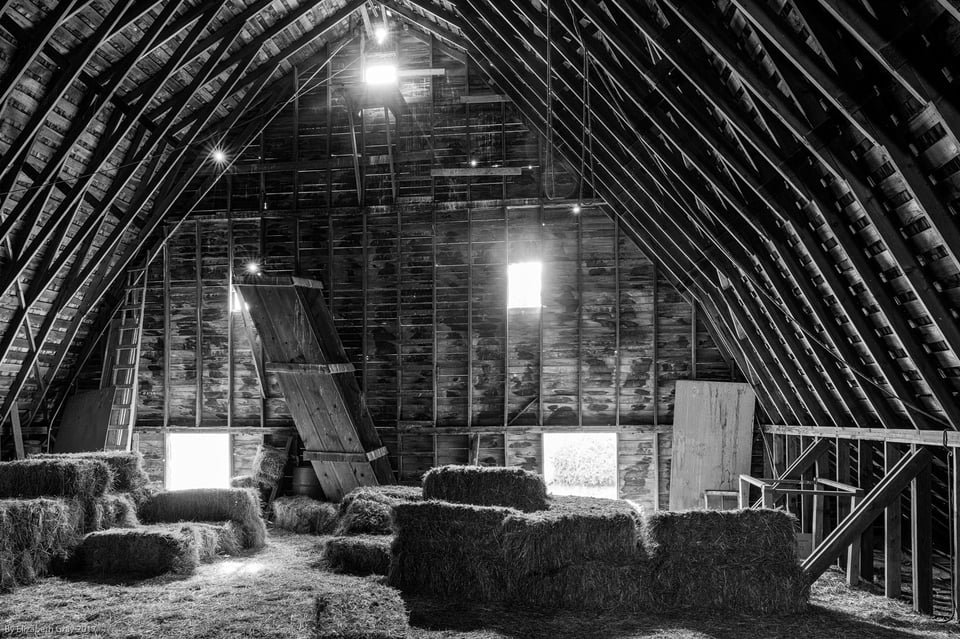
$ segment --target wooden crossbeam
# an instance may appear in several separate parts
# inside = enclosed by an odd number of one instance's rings
[[[760,427],[762,431],[769,434],[807,436],[839,439],[907,444],[938,446],[956,448],[960,447],[960,431],[940,430],[887,429],[879,428],[866,429],[852,428],[839,428],[819,426],[785,425],[763,424]]]
[[[838,525],[801,565],[805,577],[810,584],[821,576],[843,550],[858,540],[864,529],[873,522],[894,499],[898,499],[900,495],[918,473],[930,463],[933,455],[927,447],[920,447],[915,449],[901,459],[864,498]]]

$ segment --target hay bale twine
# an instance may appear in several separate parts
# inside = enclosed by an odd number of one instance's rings
[[[141,489],[150,481],[143,467],[143,458],[141,453],[134,451],[98,451],[90,452],[47,454],[32,455],[31,459],[89,460],[102,461],[109,466],[113,474],[113,480],[110,489],[115,492],[133,492]]]
[[[409,629],[408,614],[404,603],[397,591],[375,580],[335,575],[317,584],[314,606],[315,638],[320,639],[401,639],[407,637]]]
[[[264,546],[266,539],[266,527],[260,509],[259,498],[250,489],[224,488],[206,488],[164,492],[152,496],[141,506],[140,516],[143,521],[150,523],[205,522],[217,522],[230,521],[234,523],[239,543],[244,548],[258,548]]]
[[[31,458],[0,463],[0,499],[27,499],[43,497],[57,497],[81,499],[94,499],[103,496],[111,486],[113,479],[113,473],[105,461],[93,459]]]
[[[547,510],[511,515],[504,522],[504,545],[506,561],[513,579],[521,582],[531,575],[539,575],[573,565],[596,561],[603,561],[618,564],[632,563],[637,557],[639,513],[625,501],[585,497],[551,497]]]
[[[541,476],[520,468],[448,465],[432,469],[423,476],[423,499],[433,499],[475,505],[508,507],[527,512],[544,510],[548,507],[546,487]]]
[[[320,501],[301,495],[281,497],[271,502],[274,515],[274,524],[279,528],[302,534],[309,534],[324,535],[332,533],[337,524],[337,506],[331,503]]]
[[[394,539],[388,536],[368,535],[359,535],[355,536],[333,537],[325,542],[323,552],[323,558],[329,569],[334,572],[364,576],[373,574],[386,576],[389,572],[391,557],[391,547]]]
[[[649,557],[650,582],[647,595],[656,609],[690,608],[735,610],[770,614],[790,614],[805,610],[810,592],[797,561],[795,538],[796,518],[782,511],[748,509],[733,511],[658,512],[650,516],[643,526],[645,544]]]
[[[200,561],[200,548],[196,535],[179,527],[161,528],[157,526],[131,529],[112,529],[88,534],[80,546],[78,554],[82,568],[100,575],[146,577],[169,573],[184,575],[193,573]]]
[[[437,501],[425,501],[394,505],[394,523],[396,535],[392,550],[389,583],[406,593],[436,595],[446,597],[462,597],[484,601],[500,600],[507,597],[507,579],[503,551],[503,521],[518,512],[513,509],[450,503]]]

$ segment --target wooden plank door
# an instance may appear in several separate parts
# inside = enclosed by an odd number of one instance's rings
[[[739,475],[750,471],[755,394],[750,385],[745,383],[681,380],[677,384],[674,416],[672,460],[670,483],[670,510],[702,509],[704,490],[737,490]]]
[[[245,303],[261,341],[266,372],[275,374],[306,450],[304,456],[312,462],[323,490],[328,499],[338,499],[357,486],[394,483],[394,478],[386,453],[367,410],[354,375],[354,367],[349,363],[322,295],[322,285],[317,281],[295,278],[261,278],[239,284],[237,288]]]

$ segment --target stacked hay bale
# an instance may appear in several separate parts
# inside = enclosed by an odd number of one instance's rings
[[[432,469],[425,474],[423,480],[423,499],[436,500],[485,506],[499,506],[517,509],[526,512],[541,511],[548,507],[546,487],[540,475],[518,468],[449,465]]]
[[[649,556],[650,583],[647,595],[651,606],[658,611],[681,608],[726,609],[764,613],[789,614],[805,610],[810,590],[798,566],[793,517],[783,511],[746,509],[737,511],[658,512],[650,516],[644,526],[645,543]]]
[[[608,608],[635,603],[643,592],[643,552],[638,546],[639,513],[624,501],[583,497],[554,497],[548,500],[548,508],[542,511],[512,515],[506,518],[503,524],[504,552],[510,595],[517,602],[556,607]]]
[[[452,596],[484,601],[504,599],[508,596],[507,569],[503,554],[503,523],[509,516],[521,514],[515,509],[492,506],[477,506],[431,500],[401,504],[394,507],[396,537],[393,543],[389,579],[389,584],[408,594],[423,594],[446,597]]]
[[[338,509],[335,504],[321,501],[302,495],[279,497],[271,503],[274,517],[274,524],[279,528],[301,534],[327,535],[332,533],[338,522]]]
[[[53,561],[67,559],[86,532],[100,529],[117,521],[127,522],[132,514],[107,493],[113,479],[113,473],[105,461],[93,459],[28,459],[0,463],[0,584],[6,589],[30,583],[50,570]]]
[[[454,498],[458,503],[434,500],[394,506],[395,533],[389,582],[406,593],[485,600],[509,599],[519,603],[595,610],[622,606],[657,611],[686,607],[717,610],[732,609],[781,614],[803,611],[809,594],[796,558],[793,517],[778,511],[703,511],[653,514],[646,522],[624,501],[584,498],[540,498],[542,487],[513,469],[437,468],[425,477],[424,496]]]
[[[509,597],[511,581],[505,555],[505,523],[508,518],[521,516],[523,511],[545,510],[547,503],[545,486],[540,476],[521,469],[469,466],[446,466],[433,469],[424,476],[424,502],[401,504],[394,507],[394,526],[397,534],[392,551],[390,583],[407,593],[466,597],[477,600],[497,600]]]
[[[240,548],[251,549],[263,547],[266,540],[266,526],[261,513],[258,495],[248,489],[226,488],[206,488],[164,492],[153,495],[142,506],[140,514],[142,520],[151,523],[208,522],[215,523],[225,540],[222,545],[229,546],[228,540],[232,538]],[[225,547],[221,552],[228,552]]]
[[[387,575],[390,562],[390,549],[393,538],[392,510],[395,505],[416,502],[422,499],[422,490],[418,487],[387,485],[358,488],[345,495],[339,506],[339,519],[334,532],[336,536],[326,542],[324,547],[323,558],[331,570],[359,575]]]

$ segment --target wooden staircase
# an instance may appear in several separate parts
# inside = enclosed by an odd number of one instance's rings
[[[394,476],[354,375],[354,366],[348,362],[323,296],[322,285],[316,281],[296,277],[278,278],[256,277],[240,283],[236,287],[247,306],[261,344],[265,371],[275,373],[305,447],[304,458],[311,462],[327,499],[336,500],[358,486],[394,483]]]
[[[109,328],[107,351],[101,381],[101,388],[113,387],[113,397],[103,446],[103,450],[130,450],[133,427],[135,423],[140,353],[140,345],[143,323],[147,273],[142,269],[128,271],[124,300]]]

